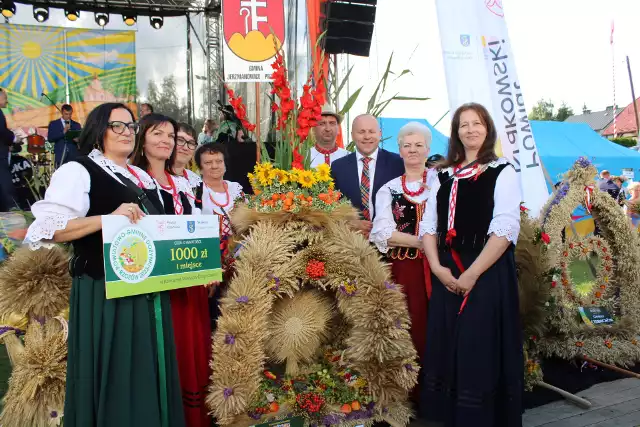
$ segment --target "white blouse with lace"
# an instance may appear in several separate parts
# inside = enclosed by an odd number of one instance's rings
[[[188,180],[191,187],[191,188],[195,188],[199,186],[202,181],[201,176],[196,173],[186,168],[183,172],[183,177],[187,179]]]
[[[53,245],[54,232],[65,229],[68,221],[76,218],[85,217],[90,208],[89,193],[91,186],[91,181],[89,173],[79,162],[67,162],[54,172],[43,200],[37,202],[32,206],[31,211],[35,218],[27,232],[25,241],[33,250],[42,246],[49,247]],[[118,173],[136,183],[140,181],[147,188],[152,189],[156,187],[152,178],[141,169],[131,165],[127,166],[136,173],[137,177],[132,174],[129,169],[123,168],[107,158],[99,150],[93,150],[88,157],[120,183],[125,186],[115,174]]]
[[[375,208],[376,216],[373,222],[373,227],[370,234],[369,240],[374,243],[381,253],[387,253],[389,249],[388,241],[397,229],[397,225],[395,221],[392,203],[392,193],[403,193],[401,177],[397,177],[381,187],[376,196],[376,204]],[[420,205],[430,199],[430,190],[438,180],[437,171],[429,168],[426,183],[427,187],[424,192],[415,197],[405,196],[411,201]],[[411,192],[419,191],[423,181],[406,182],[407,189]]]
[[[238,182],[224,181],[227,185],[229,197],[224,193],[215,192],[207,186],[203,184],[202,207],[202,214],[207,215],[217,214],[218,215],[223,215],[222,208],[228,215],[235,206],[236,202],[244,200],[243,188]],[[213,204],[212,198],[215,202]]]
[[[191,206],[192,215],[197,215],[201,214],[201,210],[195,206],[195,201],[196,199],[190,181],[182,176],[178,176],[172,175],[172,178],[177,191],[184,193],[187,197]],[[172,190],[167,190],[156,181],[154,180],[155,185],[158,189],[158,191],[164,191],[172,195]],[[160,202],[164,204],[163,199],[159,193],[160,198]]]
[[[498,176],[494,190],[494,203],[493,216],[488,231],[488,235],[494,234],[499,237],[504,237],[516,245],[518,239],[520,228],[520,205],[522,200],[522,196],[519,178],[514,168],[508,166],[503,169]],[[429,203],[427,207],[425,214],[420,224],[419,236],[422,237],[426,234],[435,235],[437,232],[437,225],[438,221],[436,203]],[[435,180],[434,184],[431,188],[429,198],[435,201],[438,192],[440,188],[440,184],[439,180]],[[489,163],[484,167],[495,167],[509,162],[504,157]],[[453,168],[444,170],[453,176]],[[468,179],[476,175],[474,174],[469,177],[463,179]]]

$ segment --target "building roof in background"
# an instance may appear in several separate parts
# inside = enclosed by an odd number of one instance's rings
[[[621,175],[624,169],[633,169],[637,178],[640,174],[640,153],[612,142],[595,132],[586,123],[578,123],[535,121],[531,121],[531,126],[540,157],[545,168],[553,182],[559,181],[564,173],[568,171],[579,157],[584,156],[590,159],[598,170],[608,169],[613,175]],[[448,144],[448,138],[434,128],[424,119],[379,118],[384,138],[389,138],[383,143],[386,150],[398,153],[397,134],[402,126],[411,121],[415,121],[423,123],[430,127],[433,135],[430,154],[439,154],[446,155]]]
[[[630,103],[616,118],[616,133],[621,134],[632,133],[637,134],[638,130],[637,125],[633,103]],[[611,123],[602,133],[603,135],[612,136],[614,133],[613,124]],[[636,102],[637,107],[640,111],[640,97]]]
[[[566,119],[565,122],[570,123],[586,123],[592,130],[599,132],[606,128],[613,120],[613,109],[611,108],[606,110],[595,112],[590,112],[572,116]],[[618,108],[616,112],[616,117],[625,109],[623,108]]]

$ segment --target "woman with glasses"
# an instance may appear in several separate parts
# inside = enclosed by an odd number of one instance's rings
[[[210,427],[210,419],[204,401],[209,378],[210,341],[211,329],[209,318],[208,291],[204,285],[170,291],[178,366],[185,418],[187,427]],[[179,154],[177,140],[179,133],[179,126],[173,119],[156,113],[145,116],[140,122],[141,128],[138,136],[136,148],[132,163],[147,171],[159,186],[160,198],[166,215],[186,215],[199,214],[201,210],[195,207],[195,198],[188,180],[181,176],[177,176],[173,166]]]
[[[202,181],[199,175],[189,169],[189,165],[191,165],[196,149],[198,145],[195,138],[196,133],[194,128],[185,123],[179,123],[176,141],[177,145],[177,151],[173,166],[173,170],[176,175],[184,177],[189,183],[193,191],[199,186]]]
[[[32,248],[47,247],[57,243],[72,243],[73,251],[70,268],[73,279],[70,302],[67,372],[64,423],[68,427],[133,427],[143,425],[161,426],[161,402],[165,394],[159,385],[161,375],[166,377],[166,396],[170,426],[185,426],[174,342],[169,293],[161,292],[163,336],[161,341],[156,339],[154,299],[144,295],[105,300],[105,287],[101,215],[123,215],[134,223],[145,216],[145,211],[153,213],[139,195],[138,184],[152,201],[159,203],[154,182],[145,171],[126,163],[133,150],[138,126],[130,109],[120,103],[107,103],[96,107],[89,115],[79,141],[81,157],[60,167],[53,175],[44,199],[34,204],[32,210],[35,220],[29,229],[25,240]],[[158,341],[163,343],[159,353],[165,357],[166,370],[158,372]]]

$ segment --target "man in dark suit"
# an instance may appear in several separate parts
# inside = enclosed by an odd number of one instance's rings
[[[55,163],[56,167],[73,160],[77,157],[77,141],[73,140],[67,140],[66,133],[70,130],[81,130],[81,125],[72,119],[73,109],[70,105],[65,104],[61,107],[62,117],[49,123],[48,130],[48,140],[54,144]]]
[[[374,207],[378,190],[386,183],[404,174],[404,164],[400,156],[380,148],[381,132],[378,121],[374,116],[366,114],[355,117],[352,127],[352,137],[356,146],[356,152],[336,160],[331,164],[332,174],[336,187],[361,213],[362,218],[358,223],[358,228],[367,235],[372,227],[372,221],[375,215]]]
[[[15,189],[13,185],[10,167],[10,151],[15,137],[13,132],[8,129],[6,119],[1,109],[7,107],[8,103],[8,99],[7,94],[4,90],[0,89],[0,212],[4,212],[8,211],[12,208],[16,207],[15,198]]]

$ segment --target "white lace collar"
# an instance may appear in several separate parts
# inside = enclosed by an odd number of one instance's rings
[[[229,194],[230,201],[235,201],[244,197],[243,187],[239,183],[225,180]],[[203,183],[204,191],[213,193],[217,194],[210,188]]]
[[[184,169],[187,176],[186,178],[187,178],[191,187],[194,188],[198,186],[202,181],[201,177],[196,173],[188,169]]]
[[[188,180],[182,176],[171,175],[177,191],[186,194],[184,195],[189,195],[193,196],[193,190],[190,184],[189,180]],[[167,190],[162,186],[158,182],[158,187],[165,191],[171,192]]]
[[[154,181],[148,174],[138,167],[130,165],[128,168],[123,168],[104,156],[102,152],[94,148],[88,156],[88,157],[99,166],[108,171],[114,174],[118,173],[135,183],[141,182],[146,189],[152,189],[157,187]],[[137,177],[130,172],[129,167],[139,176]]]
[[[480,173],[488,168],[494,168],[504,164],[510,164],[510,162],[507,158],[503,157],[499,158],[481,166],[478,170]],[[453,167],[449,167],[441,171],[445,173],[446,173],[450,175],[453,175],[454,171]],[[470,176],[474,176],[476,174],[474,174]]]

